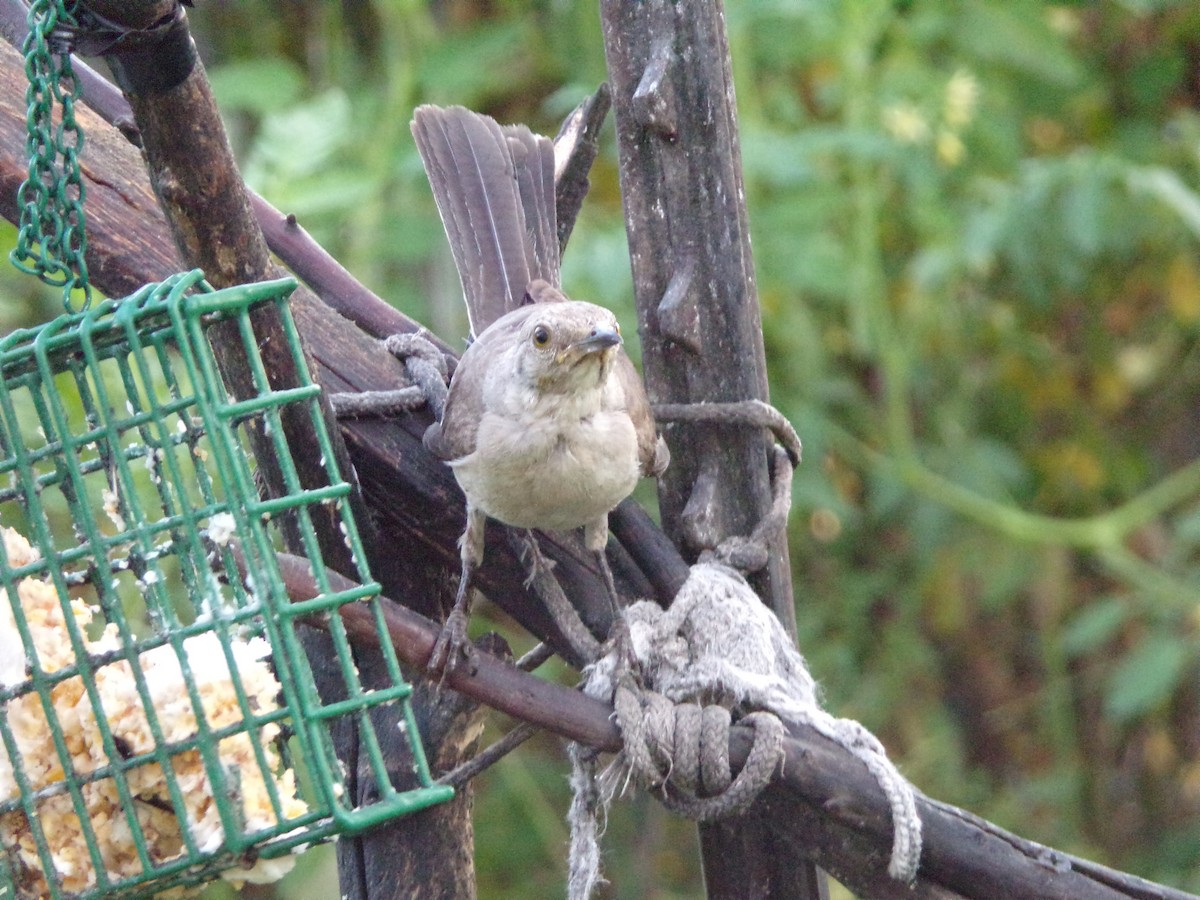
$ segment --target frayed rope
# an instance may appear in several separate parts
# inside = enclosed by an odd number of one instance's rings
[[[703,822],[744,811],[770,779],[781,757],[784,724],[808,725],[862,760],[880,785],[891,807],[894,833],[889,875],[907,884],[915,878],[921,855],[921,826],[914,789],[889,760],[881,743],[858,722],[834,717],[821,708],[816,683],[782,626],[736,571],[716,562],[697,563],[668,610],[643,600],[624,611],[624,633],[605,654],[585,671],[585,693],[614,702],[627,748],[598,776],[594,755],[573,749],[569,897],[584,900],[601,880],[599,843],[603,819],[613,796],[631,780],[656,792],[670,808]],[[755,727],[755,745],[738,779],[730,779],[727,729],[733,720]]]

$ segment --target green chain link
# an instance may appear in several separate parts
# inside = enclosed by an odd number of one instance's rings
[[[83,291],[82,308],[90,306],[91,294],[85,257],[86,245],[84,210],[85,190],[79,162],[85,139],[75,120],[75,105],[80,96],[80,83],[73,73],[69,49],[62,44],[61,35],[77,26],[73,14],[75,0],[33,0],[28,15],[30,32],[23,47],[29,84],[27,95],[27,150],[30,174],[18,192],[21,215],[16,249],[10,253],[10,260],[19,270],[36,276],[49,285],[63,287],[63,305],[72,312],[71,294],[76,288]],[[56,102],[61,108],[61,121],[56,127],[53,114]]]

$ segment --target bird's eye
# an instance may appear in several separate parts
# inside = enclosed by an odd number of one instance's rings
[[[533,331],[532,338],[534,345],[538,347],[544,347],[550,342],[550,333],[548,328],[543,325],[537,325]]]

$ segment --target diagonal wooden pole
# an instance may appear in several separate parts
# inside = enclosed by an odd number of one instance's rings
[[[239,172],[179,0],[85,0],[77,9],[84,25],[77,40],[106,56],[130,106],[150,181],[179,253],[187,266],[200,268],[217,288],[283,274],[272,259]],[[469,826],[470,790],[451,801],[395,828],[345,838],[337,845],[342,897],[376,900],[415,896],[413,884],[427,896],[461,895],[473,888],[472,833]],[[470,752],[479,713],[474,703],[457,695],[443,703],[432,691],[419,689],[413,704],[433,765],[452,766]],[[369,805],[378,791],[356,721],[346,716],[330,727],[353,807]],[[412,756],[399,725],[400,710],[383,706],[371,713],[384,761],[396,787],[402,790],[412,783]],[[328,703],[343,697],[346,687],[327,635],[310,628],[301,636],[321,695]],[[272,385],[285,388],[292,365],[278,322],[258,313],[251,317]],[[238,341],[213,343],[228,387],[238,396],[253,390]],[[349,550],[334,521],[314,519],[323,553],[333,566],[353,571]],[[355,665],[366,689],[388,686],[392,680],[384,657],[372,648],[356,651]],[[371,560],[384,555],[359,490],[350,495]],[[324,305],[303,287],[292,294],[291,307],[300,326],[323,313]],[[314,446],[305,415],[283,420],[288,441],[295,447]],[[297,455],[301,485],[322,484],[326,477],[321,460]],[[325,411],[340,470],[348,475],[354,471],[329,407]],[[442,581],[438,572],[425,569],[411,573],[421,596],[436,597]],[[270,443],[255,452],[272,494]],[[94,13],[107,23],[99,36],[87,29],[87,13]],[[109,30],[121,31],[121,40],[110,40]]]

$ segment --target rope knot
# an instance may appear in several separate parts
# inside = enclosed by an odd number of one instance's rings
[[[388,352],[407,363],[411,360],[418,360],[432,366],[444,382],[448,377],[448,368],[445,356],[422,332],[398,333],[387,336],[383,342]]]
[[[914,878],[920,858],[922,829],[913,788],[889,762],[879,741],[857,722],[834,717],[821,708],[816,685],[802,657],[775,616],[762,603],[739,573],[714,561],[696,564],[668,610],[643,600],[628,607],[607,653],[586,670],[585,692],[613,701],[625,744],[622,753],[589,789],[585,772],[576,767],[576,801],[572,807],[571,896],[586,897],[600,876],[595,821],[625,778],[656,793],[670,809],[701,822],[743,813],[773,777],[782,759],[786,725],[808,725],[861,759],[881,786],[891,805],[894,830],[890,874],[904,883]],[[755,739],[746,763],[733,778],[728,758],[729,728],[734,724],[754,727]]]
[[[622,679],[613,696],[618,720],[625,742],[625,753],[633,780],[642,788],[657,791],[666,807],[693,820],[707,822],[743,813],[770,780],[782,756],[784,728],[778,717],[766,712],[750,713],[739,722],[754,727],[756,734],[752,752],[735,780],[732,773],[728,751],[732,714],[720,705],[672,701],[657,692],[637,688],[630,679]]]

